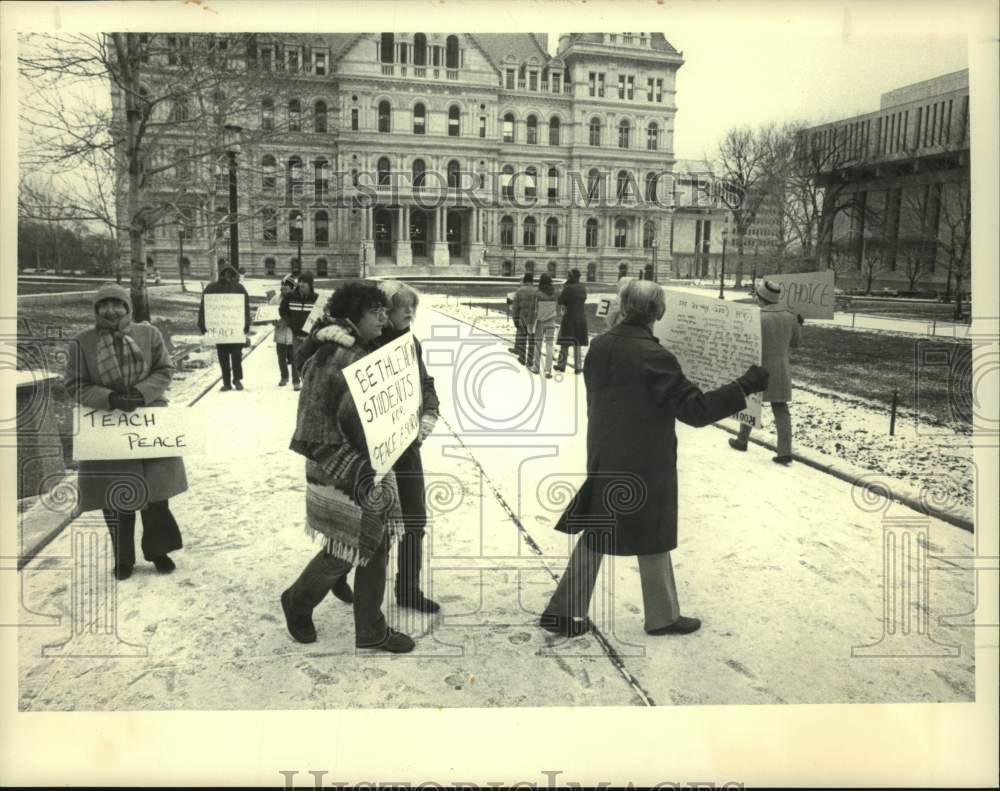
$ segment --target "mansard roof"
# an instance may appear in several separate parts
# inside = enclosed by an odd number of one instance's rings
[[[673,54],[680,54],[678,50],[672,46],[662,33],[651,33],[651,50]],[[605,33],[570,33],[571,43],[575,42],[599,44],[604,44]]]
[[[517,63],[527,63],[534,59],[539,65],[544,66],[548,64],[550,57],[548,53],[538,40],[535,34],[529,33],[476,33],[471,35],[497,66],[512,57]]]

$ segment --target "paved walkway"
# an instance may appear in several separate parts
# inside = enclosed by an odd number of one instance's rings
[[[649,637],[642,631],[641,594],[635,560],[609,557],[591,611],[600,633],[572,639],[558,639],[533,625],[563,568],[570,545],[551,525],[583,477],[586,416],[582,376],[549,381],[530,376],[494,337],[428,308],[416,326],[442,402],[443,420],[423,451],[431,519],[425,587],[444,607],[437,617],[421,617],[386,600],[389,621],[417,638],[418,649],[406,657],[354,651],[350,609],[330,597],[315,612],[320,641],[307,647],[293,642],[285,630],[278,597],[317,548],[303,533],[303,462],[286,448],[294,420],[296,393],[278,386],[273,347],[268,341],[246,358],[246,392],[210,392],[190,409],[209,425],[209,455],[187,460],[191,489],[172,503],[186,539],[175,574],[162,578],[146,563],[124,584],[108,580],[106,560],[88,561],[106,533],[98,513],[83,514],[21,572],[20,707],[29,710],[230,709],[771,703],[973,701],[975,580],[959,558],[973,554],[973,535],[862,492],[803,465],[778,468],[761,448],[741,455],[729,451],[724,431],[680,427],[681,545],[674,558],[683,612],[703,618],[702,631],[685,637]],[[929,589],[903,589],[900,575],[884,578],[886,536],[902,545],[926,534],[930,556],[914,552],[914,571],[928,569]],[[896,609],[887,619],[884,585]]]

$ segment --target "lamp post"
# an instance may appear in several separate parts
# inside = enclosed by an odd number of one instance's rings
[[[294,227],[296,231],[297,241],[297,257],[292,267],[292,273],[295,274],[295,265],[297,264],[300,274],[302,270],[302,244],[304,232],[304,227],[302,213],[299,212],[294,222]]]
[[[722,249],[722,254],[720,272],[720,286],[719,299],[725,299],[724,292],[725,268],[725,259],[727,243],[727,233],[723,230]]]
[[[240,271],[239,260],[238,213],[237,176],[237,153],[239,136],[242,131],[241,126],[226,124],[224,128],[224,136],[228,159],[229,213],[229,264],[238,272]]]
[[[653,282],[658,282],[657,263],[657,259],[658,241],[654,239],[651,243],[652,257],[652,278]]]
[[[182,291],[186,291],[185,278],[184,279],[183,253],[184,239],[185,233],[182,226],[178,231],[179,247],[178,262]]]

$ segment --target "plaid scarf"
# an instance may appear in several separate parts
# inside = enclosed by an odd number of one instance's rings
[[[137,343],[127,332],[132,320],[127,314],[115,323],[100,316],[96,318],[96,327],[98,334],[97,359],[97,373],[99,384],[120,393],[125,393],[137,382],[143,378],[146,372],[146,362]],[[120,358],[115,348],[116,339],[121,339],[123,353]]]

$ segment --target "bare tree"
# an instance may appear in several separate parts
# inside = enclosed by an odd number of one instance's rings
[[[865,238],[862,243],[860,262],[861,272],[865,286],[865,294],[870,296],[875,278],[884,268],[892,251],[891,245],[881,236]]]
[[[954,319],[962,320],[963,284],[969,280],[971,275],[971,200],[970,183],[967,179],[960,182],[943,185],[940,203],[939,230],[935,241],[940,260],[947,269],[949,285],[954,281],[955,303]]]

